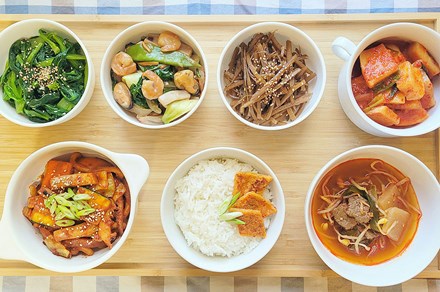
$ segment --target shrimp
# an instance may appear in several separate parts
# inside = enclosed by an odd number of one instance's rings
[[[114,73],[119,76],[123,76],[131,74],[136,72],[137,68],[136,69],[136,64],[131,57],[131,56],[124,52],[118,52],[112,59],[111,63],[111,67]]]
[[[161,48],[162,53],[163,52],[169,52],[178,50],[181,46],[181,42],[179,36],[169,31],[164,31],[159,35],[158,40],[158,44]]]
[[[142,75],[143,76],[149,79],[147,80],[143,80],[142,87],[142,93],[145,98],[151,100],[156,99],[163,94],[164,86],[164,84],[162,80],[157,74],[150,70],[146,70]]]

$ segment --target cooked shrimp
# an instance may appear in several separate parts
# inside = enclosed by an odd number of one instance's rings
[[[111,67],[114,73],[119,76],[123,76],[131,74],[136,72],[136,64],[131,57],[131,56],[124,52],[118,52],[112,59],[111,63]]]
[[[161,51],[165,52],[169,52],[178,50],[181,46],[181,42],[179,36],[169,31],[164,31],[159,35],[158,40],[158,44],[161,48]]]
[[[157,74],[150,70],[146,70],[142,75],[143,76],[149,79],[147,80],[143,80],[142,87],[142,93],[145,98],[150,100],[155,99],[156,99],[163,94],[164,86],[164,84],[162,80]]]

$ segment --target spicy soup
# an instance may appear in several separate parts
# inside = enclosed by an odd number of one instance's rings
[[[314,191],[311,208],[313,225],[316,233],[321,241],[333,254],[342,259],[353,263],[365,265],[375,265],[391,259],[401,254],[411,242],[415,234],[422,215],[414,189],[409,178],[392,166],[381,160],[366,158],[362,158],[344,162],[336,166],[324,175]]]

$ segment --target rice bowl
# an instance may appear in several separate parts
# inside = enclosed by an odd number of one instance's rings
[[[234,177],[237,172],[257,172],[252,166],[234,159],[213,159],[201,161],[190,170],[187,175],[177,181],[176,189],[174,217],[177,225],[179,226],[189,245],[207,256],[225,256],[229,257],[249,252],[257,246],[262,238],[240,236],[239,232],[234,224],[228,223],[219,219],[218,212],[219,208],[226,198],[232,194],[233,188]],[[267,188],[264,193],[264,198],[271,199],[271,192]],[[265,224],[266,229],[269,226],[270,218],[267,218]]]
[[[172,248],[185,260],[189,263],[197,267],[208,271],[217,272],[231,272],[244,269],[256,263],[264,257],[272,248],[275,244],[281,232],[284,223],[285,209],[284,195],[279,180],[269,166],[256,156],[250,153],[240,149],[225,147],[217,147],[204,150],[194,154],[182,162],[174,171],[170,176],[163,190],[161,201],[161,221],[164,232]],[[176,189],[177,181],[181,179],[187,175],[191,169],[201,161],[206,160],[218,159],[219,158],[228,158],[237,160],[250,165],[260,174],[266,174],[272,178],[270,185],[270,189],[272,196],[272,204],[276,209],[276,213],[271,217],[270,226],[266,231],[266,235],[252,250],[233,256],[208,256],[189,245],[182,231],[174,219]]]

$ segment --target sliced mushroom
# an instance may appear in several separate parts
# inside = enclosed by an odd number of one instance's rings
[[[136,114],[137,116],[141,117],[149,115],[152,111],[151,109],[147,109],[136,104],[133,104],[133,106],[130,110],[130,112],[132,112]]]
[[[192,53],[193,53],[193,49],[188,45],[184,43],[181,43],[181,45],[179,49],[179,51],[188,56],[191,57]]]
[[[198,82],[195,80],[193,71],[186,69],[188,70],[182,70],[175,73],[174,78],[174,82],[178,89],[184,89],[187,91],[191,94],[196,94],[199,88]]]
[[[133,104],[131,94],[128,87],[127,86],[124,82],[118,82],[115,86],[113,91],[114,97],[116,101],[119,105],[125,109],[130,110],[133,106]]]
[[[198,74],[197,78],[196,78],[199,84],[199,90],[202,92],[204,88],[205,84],[205,73],[203,69],[204,68],[198,69]]]
[[[175,101],[180,100],[189,99],[191,95],[185,90],[173,90],[171,91],[170,91],[161,95],[158,99],[162,106],[166,107],[165,108],[171,103]]]
[[[151,33],[147,35],[148,40],[157,46],[158,46],[158,42],[159,34],[155,33]]]
[[[137,118],[141,123],[146,124],[155,124],[153,125],[159,124],[163,124],[162,119],[161,121],[161,116],[146,116],[140,117],[142,116],[137,116]]]
[[[146,102],[148,106],[153,112],[157,114],[161,114],[162,112],[162,111],[158,105],[156,101],[152,100],[150,100],[146,99]]]

